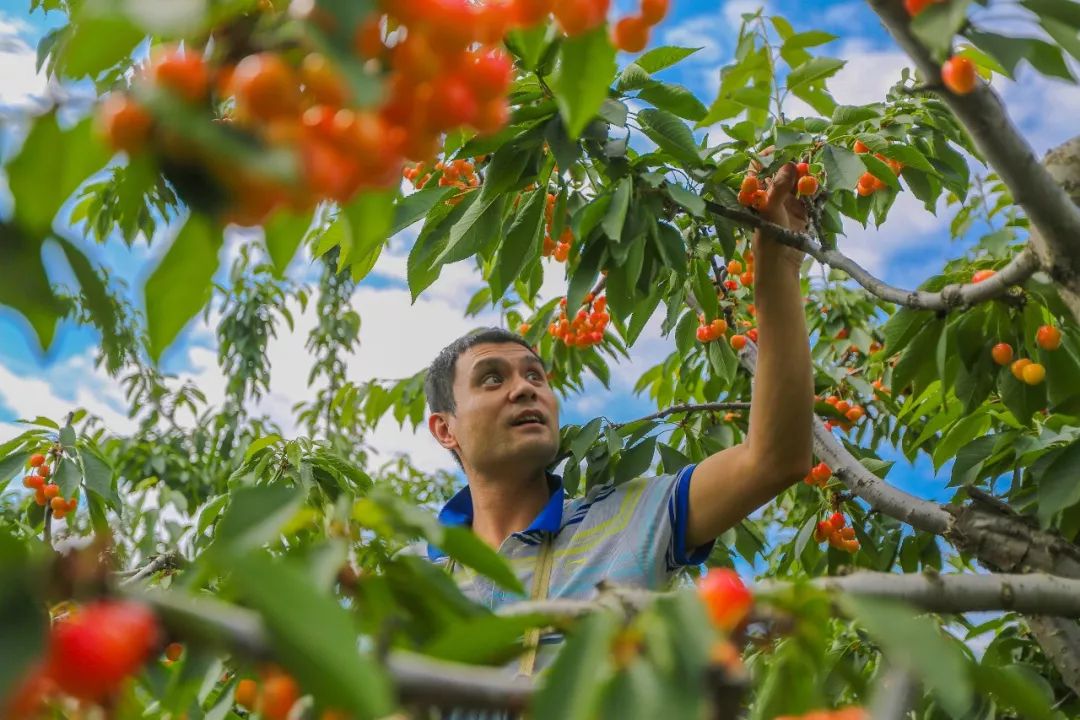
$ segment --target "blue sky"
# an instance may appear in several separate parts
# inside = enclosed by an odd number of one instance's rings
[[[467,300],[481,284],[476,272],[462,263],[447,268],[440,279],[416,305],[410,305],[404,281],[405,259],[416,229],[394,239],[376,271],[364,282],[352,301],[363,320],[361,348],[349,368],[352,379],[401,376],[420,370],[443,345],[479,323],[460,316]],[[42,414],[58,417],[79,405],[101,415],[109,428],[121,433],[129,427],[118,383],[92,367],[93,349],[98,340],[94,331],[65,323],[47,354],[40,354],[19,318],[0,307],[0,440],[15,433],[14,419]],[[768,12],[783,15],[799,30],[825,29],[839,38],[818,51],[848,60],[848,65],[829,85],[840,103],[858,104],[879,100],[907,63],[864,2],[846,1],[813,3],[777,0],[765,4]],[[840,248],[891,283],[912,287],[949,258],[962,254],[966,244],[950,244],[947,229],[951,212],[943,207],[935,218],[908,194],[903,194],[893,211],[905,219],[876,230],[850,226]],[[673,12],[654,33],[651,44],[703,45],[705,49],[668,73],[668,79],[685,84],[708,104],[718,84],[720,66],[731,56],[740,14],[762,5],[748,0],[672,0]],[[27,15],[28,3],[0,0],[0,112],[8,120],[40,109],[46,82],[33,74],[33,49],[41,36],[61,16]],[[1075,87],[1034,76],[1025,69],[1018,84],[994,79],[1016,120],[1039,154],[1072,135],[1072,121],[1080,110],[1080,96]],[[611,393],[594,382],[583,396],[568,398],[563,404],[563,422],[584,422],[599,413],[621,421],[655,410],[647,399],[629,392],[642,371],[664,358],[671,346],[654,325],[647,330],[630,366],[616,369]],[[290,336],[285,328],[269,349],[274,371],[270,396],[257,407],[287,426],[290,405],[311,395],[304,382],[310,361],[303,349],[305,335],[316,320],[311,312],[298,315],[297,332]],[[212,328],[198,322],[191,325],[163,360],[164,370],[195,379],[212,400],[223,397],[224,382],[214,363],[216,348]],[[159,238],[129,248],[117,239],[100,246],[82,240],[77,231],[67,229],[68,236],[81,242],[91,256],[132,287],[150,272],[168,244]],[[384,422],[370,441],[386,452],[407,452],[422,469],[451,468],[450,459],[423,430],[417,436]],[[889,479],[925,497],[944,498],[947,469],[936,478],[928,460],[921,457],[913,466],[901,459]],[[545,276],[544,293],[549,297],[564,293],[566,281],[553,272]],[[0,130],[0,152],[7,156],[18,139],[7,121]],[[226,268],[244,237],[231,237],[222,256]],[[313,269],[301,259],[290,269],[295,278],[310,277]],[[631,10],[634,3],[616,0],[615,17]],[[4,185],[0,189],[0,213],[11,207]],[[1057,113],[1045,113],[1052,92]],[[491,314],[480,321],[496,322]]]

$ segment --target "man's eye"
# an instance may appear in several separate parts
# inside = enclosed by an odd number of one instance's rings
[[[488,373],[482,380],[482,384],[491,384],[489,381],[494,379],[496,381],[500,380],[500,376],[495,373]]]
[[[529,374],[533,379],[540,380],[544,379],[544,375],[534,370],[529,372]]]

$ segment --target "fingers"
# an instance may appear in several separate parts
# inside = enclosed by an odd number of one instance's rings
[[[797,180],[797,170],[794,163],[788,162],[773,176],[772,183],[769,191],[767,205],[773,208],[784,206],[787,198],[793,197]]]

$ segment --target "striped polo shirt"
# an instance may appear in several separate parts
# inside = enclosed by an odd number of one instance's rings
[[[678,472],[594,487],[584,497],[567,499],[560,477],[549,474],[550,499],[528,528],[507,537],[497,550],[516,573],[526,591],[532,590],[534,571],[544,536],[551,536],[553,556],[547,598],[590,599],[596,595],[596,585],[603,580],[626,587],[654,590],[668,589],[682,568],[703,563],[714,545],[713,540],[697,548],[686,548],[690,479],[695,465],[688,465]],[[490,609],[529,598],[500,587],[487,578],[450,561],[437,547],[427,546],[429,560],[450,569],[464,595]],[[474,510],[468,486],[456,494],[439,513],[439,520],[446,525],[471,525]],[[553,654],[547,647],[562,640],[558,635],[545,636],[537,661],[538,668],[549,664]]]

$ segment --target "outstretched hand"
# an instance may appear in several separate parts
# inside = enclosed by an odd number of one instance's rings
[[[764,210],[759,211],[763,219],[795,232],[805,232],[808,221],[807,211],[803,201],[795,192],[798,179],[796,164],[789,162],[770,178],[766,180],[767,199]],[[760,234],[763,245],[760,249],[767,253],[774,248],[779,256],[797,265],[801,264],[804,257],[803,252],[782,244],[771,238],[764,232]]]

